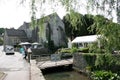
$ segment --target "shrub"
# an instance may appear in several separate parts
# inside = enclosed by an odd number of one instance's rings
[[[67,48],[63,48],[59,51],[62,53],[68,53],[79,52],[88,53],[88,50],[90,49],[86,48],[80,48],[78,49],[76,47],[70,48],[72,49],[69,48],[65,49]]]
[[[60,51],[62,53],[71,53],[71,49],[62,48]]]
[[[91,77],[93,80],[120,80],[120,76],[118,74],[114,73],[113,73],[110,71],[94,71],[96,72],[92,72]]]
[[[119,64],[116,63],[120,61],[118,60],[116,60],[115,56],[110,54],[105,54],[103,55],[102,53],[101,55],[97,55],[96,62],[95,60],[95,65],[97,68],[98,69],[110,70],[114,70],[115,67],[119,65]],[[117,72],[117,69],[116,70]]]
[[[0,45],[4,44],[3,43],[3,40],[0,38]]]
[[[71,49],[71,53],[73,53],[77,52],[77,48],[75,47],[74,47]]]
[[[92,43],[94,44],[89,44],[88,48],[89,46],[89,52],[96,53],[104,53],[104,49],[101,48],[103,47],[99,48],[97,43]]]
[[[78,52],[88,53],[89,52],[89,48],[80,48],[79,47]]]

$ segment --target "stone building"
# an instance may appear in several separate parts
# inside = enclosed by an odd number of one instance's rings
[[[39,19],[38,18],[37,23],[43,22],[42,23],[41,25],[38,25],[39,31],[38,32],[39,36],[38,40],[39,38],[39,42],[46,43],[50,42],[48,41],[53,41],[54,45],[58,47],[62,46],[66,46],[67,45],[67,41],[64,27],[64,24],[60,18],[56,13],[49,15],[41,19]]]
[[[24,30],[18,30],[11,28],[13,29],[5,29],[4,36],[4,45],[13,45],[13,46],[21,42],[25,42],[28,41],[27,35],[26,34]]]
[[[31,42],[32,36],[32,31],[33,31],[30,27],[30,23],[26,22],[25,22],[17,29],[19,30],[23,30],[25,32],[29,42]]]
[[[47,16],[40,19],[37,19],[36,21],[37,25],[34,25],[37,27],[31,28],[31,23],[24,22],[23,25],[20,26],[17,30],[15,29],[6,29],[4,35],[4,45],[15,45],[21,42],[37,42],[43,44],[43,45],[51,43],[53,43],[49,45],[53,45],[57,47],[63,47],[67,46],[67,40],[64,27],[64,23],[62,21],[56,13],[54,13],[52,14]]]
[[[24,30],[26,32],[27,36],[31,42],[38,42],[42,44],[45,43],[49,43],[51,41],[53,42],[55,46],[59,47],[61,46],[65,46],[67,45],[67,41],[64,27],[64,23],[62,21],[56,13],[52,13],[54,14],[51,14],[40,19],[37,19],[36,22],[36,27],[32,29],[30,23],[28,23],[24,22],[22,26],[20,26],[19,30]]]

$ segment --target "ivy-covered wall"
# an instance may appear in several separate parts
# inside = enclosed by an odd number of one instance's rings
[[[95,66],[95,63],[96,55],[87,53],[75,53],[73,56],[74,60],[73,58],[73,68],[78,70],[82,72],[86,72],[88,68],[90,69],[94,64]]]
[[[74,57],[73,62],[73,68],[74,68],[83,72],[85,71],[85,67],[87,66],[87,63],[82,54],[77,54],[79,53],[75,54],[74,53],[73,59]]]
[[[115,72],[120,71],[120,67],[119,69],[120,65],[120,55],[118,54],[100,54],[86,53],[75,53],[73,56],[74,60],[73,61],[73,68],[74,68],[80,71],[85,72],[89,70],[91,71],[98,70],[105,70],[110,71],[108,70]]]

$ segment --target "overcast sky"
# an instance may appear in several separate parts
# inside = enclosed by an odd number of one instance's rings
[[[30,6],[29,2],[30,4],[29,0],[26,0],[26,2],[24,4],[20,5],[20,2],[17,2],[21,0],[1,0],[0,5],[0,29],[1,27],[8,28],[13,28],[13,27],[17,29],[19,27],[24,23],[22,22],[30,22]],[[38,10],[37,17],[38,19],[40,16],[40,12],[42,12],[41,15],[44,11],[45,15],[46,15],[50,14],[54,12],[57,12],[60,17],[62,18],[65,14],[65,10],[62,8],[58,8],[53,11],[54,10],[49,8],[52,6],[45,4],[43,8],[44,9]],[[46,8],[48,9],[45,9]]]
[[[26,0],[26,2],[22,5],[21,6],[19,1],[21,0],[0,0],[0,29],[1,27],[8,28],[13,28],[13,27],[17,29],[21,24],[22,26],[23,22],[30,22],[30,3],[29,5],[30,1],[29,3],[30,0]],[[51,5],[50,3],[46,3],[42,9],[38,9],[37,16],[38,19],[41,15],[41,14],[45,13],[45,15],[52,14],[50,13],[56,12],[57,12],[57,13],[60,17],[61,18],[66,14],[65,10],[61,7],[57,7],[51,6]],[[79,12],[83,14],[86,14],[87,12],[84,6],[86,5],[84,1],[85,0],[82,0],[81,3],[83,6],[79,7]],[[113,12],[114,15],[117,13]],[[57,5],[60,6],[60,4]],[[94,13],[96,12],[91,12]],[[54,7],[54,11],[53,9]]]

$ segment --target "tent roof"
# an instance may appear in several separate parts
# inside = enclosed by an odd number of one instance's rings
[[[30,45],[32,43],[26,42],[23,42],[19,43],[19,45]]]
[[[101,36],[99,35],[88,35],[90,36],[85,36],[77,37],[71,42],[74,43],[86,43],[93,42],[97,41],[97,38]]]

